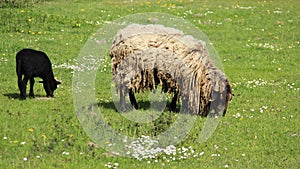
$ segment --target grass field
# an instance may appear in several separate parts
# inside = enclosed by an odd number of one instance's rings
[[[300,117],[299,113],[300,93],[300,2],[295,0],[251,1],[231,1],[172,0],[164,1],[126,0],[99,1],[67,0],[41,0],[6,2],[0,2],[0,36],[0,114],[0,168],[296,168],[300,168]],[[78,64],[76,59],[87,40],[106,24],[123,16],[143,12],[160,12],[174,15],[186,19],[207,35],[217,51],[224,67],[225,72],[232,85],[235,96],[229,105],[226,116],[220,120],[218,127],[210,138],[204,143],[197,142],[202,124],[207,119],[199,117],[189,134],[180,144],[176,145],[176,151],[170,154],[164,153],[156,154],[155,158],[145,158],[139,160],[133,157],[119,156],[91,143],[96,142],[88,136],[80,123],[74,111],[72,81],[74,70]],[[148,141],[146,136],[154,136],[165,130],[176,120],[177,114],[165,111],[156,121],[141,124],[125,119],[114,108],[111,95],[110,60],[108,54],[106,59],[100,66],[95,83],[97,102],[105,119],[116,131],[129,136],[141,139],[141,144]],[[15,69],[15,54],[20,50],[27,47],[45,51],[51,59],[55,76],[62,81],[53,99],[40,99],[45,93],[41,84],[35,84],[36,99],[20,100]],[[147,107],[147,99],[143,102]],[[109,139],[106,144],[110,146]]]

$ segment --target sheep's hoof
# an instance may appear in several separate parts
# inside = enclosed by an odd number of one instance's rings
[[[127,111],[126,106],[121,106],[120,109],[121,112],[126,112]]]
[[[176,108],[169,108],[169,111],[172,112],[176,112]]]
[[[137,110],[138,109],[138,105],[136,104],[132,106],[134,107],[133,108]]]
[[[171,112],[177,112],[176,102],[174,105],[173,101],[170,105],[169,103],[168,110]]]
[[[120,107],[119,111],[120,109],[120,113],[121,112],[125,113],[130,111],[133,110],[138,110],[138,106],[134,107],[135,106],[128,106],[130,107],[123,106],[125,107]]]

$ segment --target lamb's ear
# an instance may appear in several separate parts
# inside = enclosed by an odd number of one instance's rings
[[[61,81],[57,81],[56,79],[56,83],[57,85],[61,84]]]

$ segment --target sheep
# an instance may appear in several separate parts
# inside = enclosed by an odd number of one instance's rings
[[[177,69],[173,66],[181,64],[174,64],[175,58],[170,57],[170,53],[166,51],[164,52],[156,50],[158,49],[153,49],[142,53],[138,53],[133,56],[125,58],[119,65],[116,70],[116,75],[112,78],[116,83],[116,87],[120,92],[120,96],[121,108],[122,112],[126,110],[124,106],[125,104],[125,97],[126,93],[129,93],[130,102],[131,102],[135,109],[139,109],[135,99],[134,94],[136,92],[144,91],[149,89],[153,91],[157,89],[157,85],[160,84],[162,85],[162,92],[174,93],[174,96],[170,105],[170,110],[175,111],[176,107],[177,98],[179,94],[179,87],[175,79],[173,79],[175,72],[168,72],[169,69]],[[159,57],[169,58],[167,63],[162,61]]]
[[[20,98],[24,100],[26,99],[26,88],[28,80],[30,80],[30,90],[29,95],[30,97],[34,97],[34,93],[33,88],[35,82],[34,78],[39,77],[43,79],[44,80],[39,82],[42,83],[47,95],[47,97],[53,97],[53,92],[57,89],[57,85],[61,84],[62,83],[56,80],[55,80],[51,65],[51,63],[48,57],[44,52],[26,48],[19,51],[16,55],[16,69],[18,80],[18,85],[20,92]],[[23,81],[22,79],[22,75],[24,75]]]
[[[147,89],[154,90],[159,83],[168,87],[163,87],[164,92],[175,93],[171,103],[171,110],[174,110],[180,95],[182,102],[182,111],[203,116],[207,116],[211,112],[217,115],[225,115],[227,110],[228,104],[232,97],[231,87],[224,73],[218,69],[210,58],[208,52],[205,47],[205,42],[194,39],[191,35],[186,35],[181,31],[171,28],[165,27],[161,25],[146,25],[132,24],[119,31],[114,37],[110,52],[113,79],[115,79],[117,90],[120,90],[120,99],[121,111],[126,111],[124,97],[129,92],[130,103],[136,108],[138,108],[134,95],[134,92]],[[159,74],[165,76],[158,76]]]

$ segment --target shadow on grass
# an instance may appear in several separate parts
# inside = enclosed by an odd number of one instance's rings
[[[98,107],[102,107],[108,109],[112,109],[117,110],[116,108],[118,105],[118,103],[114,104],[116,103],[112,101],[101,101],[97,103],[97,104]],[[150,102],[148,101],[140,101],[139,103],[138,101],[139,107],[139,109],[149,109],[150,107]]]
[[[138,101],[138,106],[139,106],[138,110],[145,110],[152,109],[158,111],[162,111],[162,108],[165,111],[169,111],[169,103],[167,103],[167,105],[163,107],[151,107],[151,104],[157,105],[161,105],[160,104],[159,102],[156,103],[152,102],[152,103],[148,101]],[[95,106],[113,110],[118,111],[117,108],[118,105],[119,107],[119,103],[111,101],[101,101],[93,105]],[[176,112],[179,112],[179,108],[177,106]],[[131,107],[130,103],[128,103],[127,106]],[[163,106],[162,104],[161,106]]]
[[[2,94],[9,99],[17,99],[22,100],[19,93],[4,93],[6,94]],[[45,97],[45,95],[35,95],[35,98]],[[33,99],[32,98],[32,97],[27,96],[27,98]]]
[[[18,93],[6,93],[2,95],[4,95],[4,96],[10,99],[20,99],[20,94]]]

